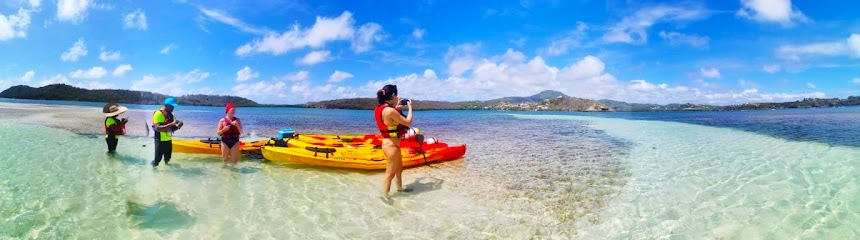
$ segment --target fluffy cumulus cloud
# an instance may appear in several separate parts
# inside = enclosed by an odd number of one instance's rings
[[[550,66],[539,56],[528,58],[523,53],[510,49],[501,55],[486,57],[476,56],[478,45],[468,44],[452,47],[446,60],[449,69],[457,69],[445,77],[439,76],[433,69],[427,69],[420,73],[414,73],[382,80],[371,81],[354,90],[356,95],[369,96],[373,92],[386,84],[397,84],[402,95],[418,99],[436,99],[452,101],[473,100],[485,100],[507,96],[527,96],[548,89],[557,90],[572,96],[591,99],[610,99],[630,102],[667,104],[674,103],[736,104],[748,102],[783,101],[791,101],[806,97],[824,97],[822,92],[802,93],[763,93],[751,86],[745,86],[740,90],[722,90],[707,88],[701,89],[689,86],[650,82],[642,79],[623,81],[606,72],[606,64],[598,57],[587,55],[565,66]],[[710,76],[716,76],[717,69],[700,69]]]
[[[330,51],[326,50],[322,50],[320,51],[313,51],[309,53],[302,58],[301,58],[296,61],[298,64],[307,65],[314,65],[319,63],[328,61],[332,59],[330,56]]]
[[[249,66],[245,66],[244,68],[240,69],[237,73],[236,81],[239,82],[247,81],[248,80],[259,77],[259,73],[252,70]]]
[[[700,68],[700,73],[702,77],[707,78],[720,78],[721,76],[719,69],[715,68],[706,69],[704,68]]]
[[[799,10],[792,6],[791,0],[741,0],[742,8],[737,13],[736,15],[761,22],[772,23],[777,23],[783,26],[791,26],[797,22],[806,22],[810,20]]]
[[[708,16],[708,11],[702,7],[694,6],[665,6],[659,6],[646,8],[639,10],[633,14],[624,18],[619,22],[610,27],[608,32],[603,35],[603,40],[610,43],[618,42],[623,43],[639,44],[646,43],[648,38],[647,30],[652,26],[658,23],[671,22],[681,22],[692,21],[702,19]]]
[[[314,25],[308,29],[303,28],[297,24],[292,26],[289,30],[279,34],[275,33],[267,34],[261,39],[257,39],[251,42],[238,47],[234,53],[238,56],[245,56],[263,53],[275,55],[281,55],[293,50],[304,48],[321,48],[327,43],[333,41],[352,41],[352,47],[355,52],[363,52],[372,48],[372,43],[376,42],[381,40],[381,26],[375,23],[370,23],[360,26],[358,30],[355,29],[355,21],[352,16],[352,13],[346,11],[336,18],[330,18],[318,16]]]
[[[670,45],[675,46],[687,45],[696,48],[704,49],[709,47],[710,38],[706,36],[700,36],[692,34],[687,34],[676,32],[672,32],[660,31],[659,36],[668,42]]]
[[[72,22],[77,23],[81,21],[85,18],[87,9],[92,6],[90,0],[58,0],[57,5],[57,19],[61,21],[68,21]]]
[[[73,62],[77,61],[80,57],[85,56],[88,54],[85,42],[84,42],[83,38],[79,38],[68,51],[62,53],[61,56],[61,60],[64,61],[69,62]]]
[[[27,72],[21,77],[18,79],[22,82],[30,82],[33,78],[35,75],[35,71],[31,70]]]
[[[28,11],[23,9],[19,9],[16,14],[4,15],[0,13],[0,41],[9,40],[15,38],[21,38],[26,37],[27,34],[26,31],[30,23],[30,16]]]
[[[800,60],[805,57],[818,56],[849,56],[855,58],[860,58],[860,34],[854,33],[844,40],[824,42],[820,42],[796,45],[783,45],[777,48],[776,51],[777,56],[785,59],[794,60]]]
[[[117,61],[121,59],[122,57],[120,52],[119,51],[115,52],[104,51],[104,49],[100,54],[99,56],[100,60],[105,61],[103,62],[112,61]]]
[[[35,8],[39,8],[41,4],[41,0],[30,0],[28,1],[31,7],[35,9]]]
[[[70,82],[68,78],[62,74],[58,74],[43,80],[39,82],[39,86],[44,86],[52,84],[58,84],[60,83],[65,84],[69,84]]]
[[[186,90],[185,88],[197,84],[210,76],[210,74],[199,69],[195,69],[185,73],[176,73],[169,76],[164,76],[146,75],[141,79],[133,83],[130,89],[132,90],[145,91],[149,91],[174,96],[179,96],[196,92],[193,90]]]
[[[107,75],[107,71],[102,67],[94,67],[88,70],[78,70],[73,72],[69,74],[72,78],[85,79],[98,79],[103,77]]]
[[[355,52],[359,53],[368,51],[372,49],[374,43],[382,41],[383,37],[381,34],[382,30],[382,26],[378,24],[374,23],[368,23],[361,26],[358,30],[352,42],[352,48]]]
[[[112,74],[113,74],[114,77],[121,77],[125,75],[125,73],[129,72],[129,71],[133,70],[133,69],[130,64],[123,64],[125,65],[121,65],[116,68],[115,69]]]
[[[279,103],[302,103],[312,101],[317,101],[335,98],[350,98],[359,97],[353,88],[338,86],[331,82],[319,85],[313,82],[308,71],[298,71],[300,72],[290,73],[282,76],[276,77],[269,81],[261,81],[254,83],[241,83],[236,85],[232,88],[232,92],[237,95],[264,102]]]
[[[331,83],[336,83],[341,82],[346,79],[355,77],[354,76],[354,75],[348,72],[344,72],[337,70],[329,77],[328,82]]]
[[[147,25],[147,19],[145,13],[139,9],[134,12],[128,13],[123,18],[124,28],[136,29],[143,30],[147,30],[148,26]]]

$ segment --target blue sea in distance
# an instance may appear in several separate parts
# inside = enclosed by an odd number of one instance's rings
[[[408,169],[403,174],[405,187],[416,189],[411,193],[395,193],[391,202],[380,201],[382,172],[354,171],[278,164],[245,157],[237,167],[221,167],[219,156],[175,154],[172,165],[153,169],[145,164],[152,158],[151,138],[136,134],[121,139],[117,157],[104,154],[105,142],[98,132],[76,132],[30,124],[0,123],[0,150],[5,156],[0,159],[0,238],[204,238],[259,239],[263,238],[364,239],[418,238],[427,239],[489,239],[576,238],[590,239],[717,238],[752,239],[762,238],[851,239],[860,235],[860,135],[860,108],[845,108],[712,112],[618,112],[600,113],[484,111],[417,111],[414,123],[424,134],[451,143],[468,145],[467,155],[460,160]],[[264,139],[272,136],[281,128],[292,128],[301,133],[361,134],[376,131],[371,111],[286,108],[238,108],[245,125],[245,139]],[[190,139],[211,137],[224,108],[179,106],[175,115],[187,124],[175,137]],[[144,128],[156,105],[125,105],[138,113],[128,115],[131,128]],[[97,113],[104,103],[89,103],[0,99],[4,102],[74,106]]]

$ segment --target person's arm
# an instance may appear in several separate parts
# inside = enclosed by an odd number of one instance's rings
[[[220,119],[218,126],[217,133],[218,136],[222,136],[225,131],[229,130],[230,126],[231,125],[226,125],[224,119]]]
[[[384,115],[386,115],[389,119],[393,120],[397,123],[408,127],[411,126],[413,118],[412,107],[411,99],[410,101],[409,99],[407,105],[408,109],[408,113],[406,117],[404,117],[395,110],[391,108],[386,108],[384,111]]]
[[[242,124],[240,119],[236,118],[235,122],[234,120],[234,125],[237,129],[240,134],[244,131],[243,130]]]
[[[171,127],[176,123],[176,121],[169,123],[165,124],[161,124],[158,122],[162,122],[164,121],[166,116],[157,113],[153,115],[153,124],[158,132],[169,132],[171,131]],[[161,115],[161,117],[157,116]]]

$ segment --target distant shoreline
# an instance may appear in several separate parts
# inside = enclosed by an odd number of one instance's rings
[[[484,101],[466,101],[456,102],[421,100],[416,100],[415,111],[441,110],[486,110],[531,111],[588,112],[656,112],[679,111],[708,111],[761,110],[804,108],[818,108],[860,106],[860,97],[852,96],[844,99],[834,98],[808,98],[792,102],[772,103],[750,103],[722,106],[699,104],[668,104],[664,105],[631,103],[609,100],[594,100],[571,97],[557,91],[548,90],[528,97],[506,97]],[[14,86],[0,92],[0,98],[28,100],[82,102],[91,103],[103,103],[112,102],[124,104],[147,105],[158,105],[166,99],[167,95],[149,92],[126,90],[92,90],[79,88],[63,84],[54,84],[36,88],[22,85]],[[231,102],[239,107],[274,107],[357,110],[371,110],[377,106],[377,100],[373,98],[354,98],[329,100],[299,104],[261,104],[249,99],[235,96],[203,95],[196,94],[175,97],[178,103],[185,106],[206,106],[219,107]]]

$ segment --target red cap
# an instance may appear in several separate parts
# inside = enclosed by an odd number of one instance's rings
[[[229,112],[229,110],[235,108],[234,104],[230,103],[228,103],[225,108],[225,112]]]

